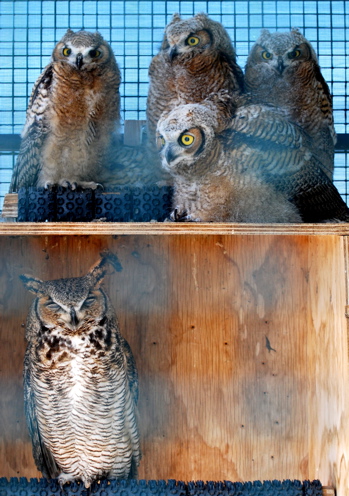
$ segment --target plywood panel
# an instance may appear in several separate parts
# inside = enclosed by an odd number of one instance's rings
[[[38,476],[33,463],[23,412],[22,363],[25,346],[23,325],[32,297],[22,286],[18,278],[20,273],[29,273],[44,279],[83,275],[97,259],[100,251],[107,248],[117,253],[123,266],[122,273],[110,273],[105,280],[105,286],[117,311],[123,333],[130,343],[136,358],[140,379],[140,423],[143,454],[139,476],[148,479],[215,480],[320,479],[323,484],[337,487],[339,496],[348,486],[349,455],[348,436],[348,378],[345,306],[346,302],[343,239],[338,236],[266,235],[222,236],[218,235],[124,236],[62,236],[0,236],[0,332],[2,345],[0,349],[0,476]]]

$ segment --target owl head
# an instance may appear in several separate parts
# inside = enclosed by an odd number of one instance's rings
[[[35,306],[35,310],[40,321],[44,326],[49,328],[58,325],[68,330],[72,331],[81,328],[88,323],[95,321],[100,322],[105,316],[108,306],[107,296],[100,287],[100,285],[106,273],[106,262],[111,261],[118,272],[122,269],[115,255],[109,254],[102,254],[101,260],[96,263],[85,276],[79,277],[44,281],[25,274],[21,275],[20,278],[27,289],[32,292],[37,296]]]
[[[200,13],[189,19],[182,19],[178,13],[175,13],[170,23],[166,26],[162,49],[168,52],[170,61],[178,60],[189,59],[205,52],[215,50],[224,52],[235,60],[236,55],[229,36],[222,24],[209,18],[205,13]]]
[[[98,32],[90,32],[82,30],[75,32],[69,29],[63,37],[57,44],[54,49],[51,59],[55,62],[59,61],[68,64],[78,71],[89,71],[101,66],[112,63],[116,65],[115,57],[110,46]]]
[[[272,74],[282,77],[284,73],[295,68],[305,62],[312,61],[317,63],[316,53],[310,43],[304,37],[299,30],[294,28],[289,32],[278,32],[270,33],[267,29],[262,30],[261,35],[252,48],[247,61],[246,68],[246,76],[248,79],[248,69],[260,66],[265,72],[269,71]]]
[[[203,170],[211,155],[215,138],[214,130],[217,126],[217,120],[215,110],[212,106],[201,104],[187,104],[180,105],[169,112],[164,112],[158,121],[156,138],[157,142],[157,148],[160,154],[163,168],[173,174],[190,174],[192,177],[195,173],[202,174]]]

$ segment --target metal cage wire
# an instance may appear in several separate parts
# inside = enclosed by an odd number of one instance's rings
[[[162,39],[164,27],[170,20],[173,13],[178,12],[186,18],[200,12],[205,12],[225,26],[235,46],[240,66],[244,67],[249,50],[263,28],[285,31],[297,26],[316,49],[323,74],[330,87],[333,97],[335,127],[341,143],[335,157],[335,183],[344,199],[348,202],[349,193],[347,137],[349,130],[347,114],[349,69],[349,4],[345,1],[269,1],[265,0],[225,1],[153,1],[27,0],[0,1],[0,48],[2,56],[0,71],[0,208],[8,189],[28,100],[33,85],[41,71],[49,61],[54,46],[68,28],[100,31],[104,38],[111,44],[122,73],[121,102],[123,119],[145,119],[146,102],[148,87],[148,69],[152,56],[157,53]]]

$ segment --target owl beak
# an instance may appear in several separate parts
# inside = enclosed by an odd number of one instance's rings
[[[76,65],[79,70],[80,70],[83,64],[83,57],[82,53],[78,53],[76,59]]]
[[[77,317],[76,312],[74,308],[71,308],[70,310],[71,324],[75,326],[79,323],[79,321]]]
[[[169,57],[171,62],[172,62],[174,58],[178,55],[178,51],[176,46],[175,46],[171,48],[169,52]]]
[[[282,73],[285,68],[285,66],[282,58],[280,57],[278,57],[277,70],[281,75]]]
[[[169,145],[165,153],[165,157],[168,164],[170,164],[176,157],[175,153],[174,155],[171,145],[170,147]]]

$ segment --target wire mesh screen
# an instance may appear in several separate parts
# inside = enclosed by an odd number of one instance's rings
[[[189,17],[198,12],[205,12],[225,26],[235,46],[240,66],[244,67],[250,47],[258,37],[262,28],[284,31],[297,26],[313,45],[318,55],[321,69],[333,95],[334,115],[336,131],[341,135],[348,133],[347,109],[349,69],[349,3],[345,1],[253,1],[87,1],[18,0],[10,1],[0,0],[0,47],[2,58],[0,74],[0,209],[2,206],[3,196],[7,192],[18,145],[18,136],[24,124],[26,106],[33,84],[43,68],[49,62],[52,49],[68,28],[100,31],[104,38],[111,44],[122,73],[121,98],[123,119],[145,119],[146,102],[148,87],[148,69],[151,58],[157,53],[162,39],[164,27],[170,20],[173,13],[178,12],[184,17]],[[344,199],[348,201],[347,152],[341,149],[335,156],[335,183]]]

